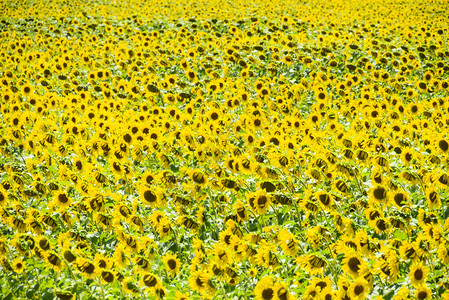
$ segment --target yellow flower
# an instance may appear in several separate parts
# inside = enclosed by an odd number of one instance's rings
[[[415,295],[416,299],[420,300],[431,299],[432,299],[432,292],[430,288],[425,285],[421,285],[416,288]]]
[[[266,276],[259,280],[254,290],[255,300],[264,300],[277,299],[276,290],[274,279],[270,276]]]
[[[265,214],[270,206],[271,202],[271,196],[269,196],[263,189],[254,193],[249,196],[248,200],[252,208],[258,215],[262,215]]]
[[[26,269],[26,263],[20,258],[18,258],[14,260],[12,264],[12,267],[15,272],[20,274],[21,273]]]
[[[72,202],[70,197],[68,197],[67,193],[63,192],[59,192],[58,194],[57,192],[54,198],[54,202],[57,208],[66,208],[70,206]]]
[[[411,265],[410,269],[409,276],[411,283],[414,287],[417,287],[425,284],[427,278],[428,270],[426,266],[421,262],[420,261],[416,261]]]
[[[342,262],[343,266],[342,269],[346,274],[350,274],[353,278],[356,278],[363,275],[367,268],[367,264],[365,260],[361,257],[359,253],[354,251],[349,248],[348,249],[345,254],[345,256]]]
[[[209,274],[203,271],[199,270],[191,272],[191,275],[189,279],[189,286],[190,286],[192,290],[196,291],[201,292],[207,291],[209,282]]]
[[[366,295],[371,291],[369,291],[368,282],[363,278],[365,277],[358,277],[354,281],[349,288],[349,296],[353,299],[365,299]]]
[[[441,201],[436,188],[435,187],[431,187],[427,189],[426,190],[426,200],[429,208],[433,210],[433,209],[437,209],[441,207]]]
[[[181,267],[181,263],[176,254],[168,254],[164,256],[163,255],[162,260],[166,266],[166,270],[169,274],[172,277],[176,276],[176,275],[179,271]]]

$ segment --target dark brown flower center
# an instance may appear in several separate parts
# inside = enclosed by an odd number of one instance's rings
[[[273,289],[269,288],[265,289],[264,289],[262,293],[262,298],[265,299],[272,299],[274,295],[274,293]]]
[[[148,190],[144,192],[144,199],[149,202],[155,202],[156,200],[156,196],[154,192]]]
[[[373,194],[375,198],[379,200],[383,200],[386,196],[386,190],[382,187],[381,187],[374,189],[374,190]]]
[[[60,194],[58,197],[59,202],[63,203],[63,204],[68,202],[69,201],[68,197],[64,194]]]
[[[348,265],[350,269],[350,270],[356,273],[359,271],[360,267],[360,260],[358,258],[354,257],[353,257],[348,260]]]
[[[429,296],[427,296],[427,292],[426,291],[422,291],[418,293],[418,297],[416,297],[420,300],[425,299]]]
[[[448,142],[444,140],[440,140],[438,144],[441,150],[446,151],[449,149],[449,144]]]
[[[364,289],[365,288],[361,285],[356,285],[354,289],[354,294],[358,296],[359,295],[363,293]]]
[[[417,269],[414,273],[414,278],[419,281],[420,280],[423,278],[423,271],[421,269]]]
[[[173,259],[169,259],[167,263],[170,269],[173,270],[176,268],[176,261]]]

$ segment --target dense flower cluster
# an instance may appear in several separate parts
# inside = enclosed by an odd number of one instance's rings
[[[404,299],[449,299],[449,212],[448,204],[449,122],[449,36],[447,19],[448,1],[292,1],[288,0],[224,1],[136,1],[75,0],[7,1],[0,3],[0,135],[0,294],[7,298],[72,299],[140,298],[175,299],[362,299],[367,298]]]

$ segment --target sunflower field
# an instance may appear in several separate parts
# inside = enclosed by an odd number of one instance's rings
[[[360,1],[286,0],[154,0],[4,0],[0,5],[0,299],[359,299],[449,299],[449,21],[449,1],[373,0]]]

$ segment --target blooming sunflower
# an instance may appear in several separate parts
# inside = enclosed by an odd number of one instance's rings
[[[121,244],[117,246],[116,245],[115,251],[113,257],[113,261],[115,266],[117,266],[121,268],[125,268],[129,260],[129,259],[123,245]]]
[[[88,278],[93,278],[100,274],[101,274],[100,268],[97,266],[91,261],[87,259],[82,257],[78,257],[76,260],[76,264],[77,268],[81,271],[84,276]]]
[[[410,268],[409,277],[412,284],[415,288],[420,286],[421,285],[425,284],[427,278],[428,270],[426,266],[421,262],[419,261],[415,261],[411,266]]]
[[[441,243],[439,247],[437,252],[438,256],[438,257],[442,262],[444,265],[448,265],[449,263],[449,246],[447,242],[443,243]]]
[[[57,207],[62,208],[66,208],[70,206],[71,204],[71,200],[67,195],[67,194],[63,192],[59,192],[58,194],[57,192],[54,198],[54,201]]]
[[[393,300],[405,300],[410,299],[410,292],[407,286],[403,285],[396,294],[393,298]]]
[[[284,253],[289,254],[289,255],[294,257],[298,251],[299,247],[298,249],[297,241],[295,241],[295,236],[288,231],[282,228],[279,232],[280,246],[284,252]]]
[[[441,204],[440,196],[439,196],[435,187],[432,187],[426,190],[426,198],[428,206],[431,209],[436,209],[440,208]]]
[[[350,275],[355,278],[359,277],[359,276],[363,275],[362,273],[366,268],[366,263],[364,259],[356,252],[350,248],[348,248],[348,250],[345,254],[345,256],[342,262],[343,266],[342,268],[345,273]]]
[[[310,255],[304,255],[298,258],[297,259],[298,264],[299,264],[303,267],[305,271],[311,274],[322,274],[326,268],[327,266],[327,262],[321,257],[317,255],[313,254],[308,254]]]
[[[166,271],[170,274],[171,277],[177,276],[175,275],[179,272],[181,265],[181,263],[176,254],[172,254],[170,253],[164,256],[163,256],[162,260],[164,263],[166,267]]]
[[[18,258],[13,261],[12,266],[13,270],[17,273],[22,273],[26,267],[26,263],[20,258]]]
[[[154,274],[150,273],[145,273],[142,278],[143,283],[148,287],[151,289],[155,289],[160,285],[160,281]]]
[[[377,204],[385,204],[387,199],[388,199],[388,192],[387,188],[380,185],[378,185],[370,189],[370,203]]]
[[[417,287],[415,293],[416,299],[421,300],[428,299],[432,299],[432,292],[430,288],[425,285],[419,285],[421,286]]]
[[[161,196],[159,192],[153,188],[149,188],[145,186],[141,186],[139,189],[139,193],[142,197],[144,201],[142,202],[148,204],[152,207],[157,207],[160,202]]]
[[[271,197],[263,190],[259,190],[253,194],[249,197],[249,202],[251,206],[253,209],[257,214],[262,215],[266,213],[270,205],[271,201]]]
[[[266,276],[261,279],[257,284],[254,290],[255,300],[266,300],[275,299],[276,297],[276,290],[275,283],[274,279],[270,276]]]
[[[369,291],[368,282],[363,278],[365,277],[358,277],[351,285],[349,288],[349,296],[353,299],[365,299],[365,297]]]
[[[192,272],[190,277],[189,280],[189,284],[192,290],[200,292],[204,292],[207,291],[208,287],[209,276],[208,273],[200,270],[199,270]]]
[[[189,293],[183,293],[179,291],[176,291],[175,294],[176,300],[186,300],[190,299],[189,297]]]

